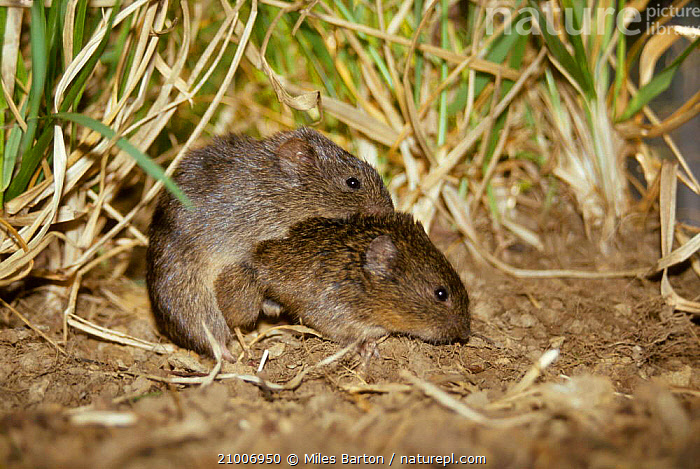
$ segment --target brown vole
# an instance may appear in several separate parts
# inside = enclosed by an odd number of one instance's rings
[[[431,242],[420,223],[416,223],[409,214],[393,213],[385,215],[354,215],[346,219],[312,218],[294,225],[284,239],[267,240],[258,244],[254,252],[252,265],[260,285],[264,286],[262,295],[279,303],[288,311],[329,338],[345,343],[359,340],[369,343],[381,336],[393,332],[410,334],[431,342],[442,342],[457,339],[467,339],[470,333],[469,299],[465,288],[458,275],[445,257]]]
[[[370,166],[348,153],[314,130],[303,128],[294,131],[282,132],[263,140],[233,135],[216,139],[208,146],[192,151],[183,159],[174,175],[174,180],[193,202],[193,208],[186,208],[166,190],[161,193],[149,231],[147,287],[157,325],[175,344],[211,355],[211,346],[201,325],[203,320],[224,349],[225,358],[232,358],[225,345],[231,336],[229,327],[254,322],[260,311],[260,304],[249,300],[258,297],[257,287],[248,267],[254,244],[262,240],[282,237],[293,223],[312,217],[343,217],[357,212],[372,213],[389,213],[394,211],[390,196],[377,172]],[[224,300],[228,318],[233,319],[228,324],[217,302],[216,279],[226,265],[229,273],[244,276],[236,281],[245,288],[218,296]]]

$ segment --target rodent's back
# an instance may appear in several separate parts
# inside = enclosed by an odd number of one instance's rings
[[[347,152],[316,131],[306,128],[293,131],[282,132],[263,140],[237,135],[215,138],[210,145],[192,151],[183,160],[174,175],[175,182],[193,200],[194,208],[186,209],[169,193],[163,192],[157,209],[168,213],[179,234],[230,258],[232,248],[243,252],[251,249],[253,242],[282,236],[292,224],[310,217],[342,217],[357,213],[389,213],[393,211],[393,203],[378,173],[370,166]],[[236,239],[235,246],[231,246],[230,239]]]
[[[310,325],[332,338],[344,341],[375,338],[388,332],[407,333],[433,342],[467,338],[470,332],[469,303],[466,289],[447,259],[431,242],[422,227],[406,214],[394,213],[387,215],[355,215],[346,219],[332,219],[316,218],[303,221],[293,226],[285,239],[266,241],[258,244],[253,257],[253,265],[257,269],[260,282],[268,287],[266,293]]]

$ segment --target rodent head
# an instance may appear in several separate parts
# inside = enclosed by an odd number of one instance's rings
[[[393,212],[394,208],[389,194],[376,170],[369,165],[350,154],[316,131],[306,128],[283,134],[286,138],[280,142],[276,150],[280,167],[298,191],[298,197],[309,202],[306,206],[313,209],[309,216],[337,218],[357,213],[376,214],[385,214]]]
[[[427,341],[442,342],[458,339],[468,339],[470,332],[469,300],[467,292],[457,273],[446,258],[431,242],[420,223],[415,223],[410,215],[397,213],[398,227],[373,238],[366,250],[363,266],[369,297],[376,299],[376,310],[371,321],[392,332],[407,333]]]

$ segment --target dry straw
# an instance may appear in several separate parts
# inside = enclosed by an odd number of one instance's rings
[[[700,113],[700,91],[663,121],[647,105],[667,86],[681,62],[698,49],[697,29],[675,27],[642,37],[631,49],[614,23],[598,17],[594,7],[584,11],[594,28],[590,37],[571,36],[557,26],[582,20],[565,8],[548,18],[536,2],[474,3],[440,1],[356,2],[352,8],[342,1],[287,2],[276,0],[183,2],[54,0],[46,10],[31,1],[2,1],[3,38],[2,59],[3,146],[0,286],[37,274],[66,283],[70,300],[64,312],[64,341],[69,326],[122,343],[151,348],[156,345],[114,334],[80,318],[75,306],[82,280],[95,266],[148,241],[134,221],[151,203],[165,181],[145,153],[160,161],[171,160],[165,173],[170,175],[181,158],[211,125],[266,133],[283,123],[320,121],[329,128],[345,125],[367,140],[390,149],[380,162],[401,210],[410,210],[428,226],[437,216],[452,221],[473,255],[514,276],[599,278],[644,275],[663,270],[661,293],[677,310],[698,314],[699,303],[679,297],[671,286],[667,268],[689,259],[698,275],[700,236],[675,221],[675,187],[678,180],[700,195],[700,185],[668,132]],[[551,195],[564,204],[561,192],[572,193],[589,238],[608,253],[621,220],[638,208],[646,209],[660,202],[663,257],[655,265],[609,272],[562,270],[535,271],[516,268],[500,260],[474,225],[479,216],[487,215],[500,239],[523,242],[542,252],[545,244],[537,228],[527,221],[532,205],[543,212]],[[637,158],[643,171],[641,204],[631,205],[624,163],[627,157]],[[662,135],[675,161],[663,163],[643,139]],[[115,206],[121,189],[141,186],[141,198],[125,210]],[[655,63],[674,43],[682,51],[671,66],[655,74]],[[512,27],[529,14],[543,35],[518,34]],[[513,13],[493,23],[489,8],[504,5]],[[42,62],[53,49],[40,51],[53,38],[61,60]],[[628,70],[639,61],[641,82],[633,84]],[[137,163],[157,178],[143,177]],[[587,6],[618,6],[610,0]],[[645,1],[625,5],[641,11]],[[45,18],[43,33],[34,18]],[[553,177],[566,184],[555,188]],[[247,116],[244,123],[232,116]]]

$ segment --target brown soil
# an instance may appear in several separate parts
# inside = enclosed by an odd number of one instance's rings
[[[324,461],[342,462],[345,454],[358,466],[383,455],[385,466],[403,467],[408,457],[438,455],[483,456],[487,467],[698,467],[700,456],[700,344],[698,326],[688,315],[674,313],[659,296],[659,279],[581,280],[556,279],[534,280],[514,279],[469,261],[462,246],[442,230],[433,231],[463,275],[473,301],[473,330],[489,339],[474,337],[466,344],[433,345],[408,337],[391,337],[378,345],[379,354],[364,368],[354,352],[305,376],[296,390],[275,391],[233,378],[217,381],[208,386],[166,384],[157,377],[198,376],[212,369],[214,361],[183,352],[168,356],[102,341],[71,328],[63,355],[6,309],[0,309],[0,467],[99,467],[103,468],[208,467],[256,454],[278,455],[284,468],[291,453],[300,457],[299,467],[322,466]],[[115,277],[112,265],[84,280],[76,313],[102,326],[151,341],[160,341],[153,327],[142,277]],[[337,344],[309,335],[283,331],[258,341],[238,365],[224,364],[224,372],[254,375],[265,349],[271,351],[261,376],[270,383],[287,383],[302,370],[341,350]],[[538,257],[517,244],[499,254],[513,264],[542,268],[626,268],[643,265],[653,257],[654,236],[622,251],[629,254],[602,258],[580,241],[556,237],[558,256]],[[31,323],[54,341],[60,341],[67,290],[54,286],[3,292]],[[558,347],[561,356],[530,386],[515,388],[545,351]],[[680,269],[670,280],[679,293],[693,299],[700,290],[700,283],[692,272]],[[449,403],[457,402],[488,418],[476,421]],[[443,391],[440,395],[426,391],[425,382]],[[444,462],[435,458],[428,467],[441,467]],[[248,342],[262,327],[246,336]]]

